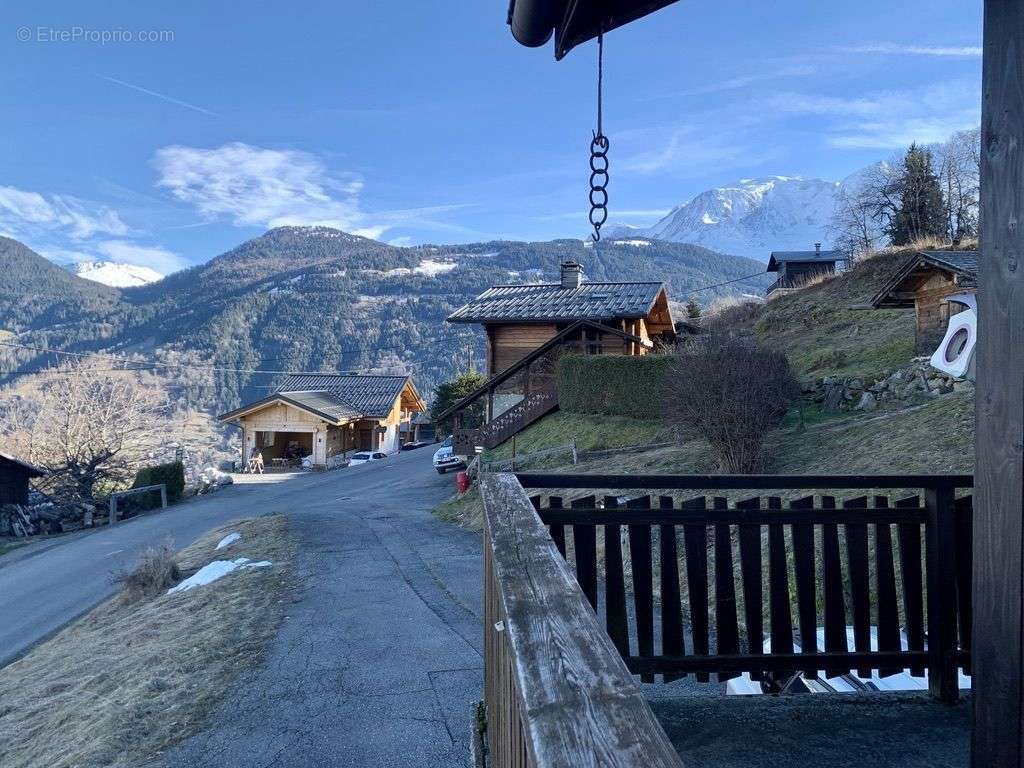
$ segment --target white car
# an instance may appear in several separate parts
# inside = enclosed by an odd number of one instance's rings
[[[382,460],[387,458],[387,454],[380,452],[360,452],[352,455],[349,461],[349,466],[354,466],[364,464],[373,461]]]
[[[432,461],[434,467],[439,474],[444,474],[451,469],[464,469],[466,465],[464,457],[455,454],[453,448],[453,439],[450,435],[434,453]]]

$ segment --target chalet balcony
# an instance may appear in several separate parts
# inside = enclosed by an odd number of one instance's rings
[[[486,741],[492,767],[573,765],[750,767],[792,765],[966,767],[970,762],[972,504],[970,476],[625,476],[500,474],[483,478]],[[764,695],[724,695],[758,689]]]

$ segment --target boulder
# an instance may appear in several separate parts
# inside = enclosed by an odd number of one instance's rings
[[[874,411],[877,407],[877,398],[870,392],[864,392],[855,408],[856,410],[867,411]]]

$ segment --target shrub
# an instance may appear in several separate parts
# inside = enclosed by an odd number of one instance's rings
[[[182,461],[176,461],[142,468],[137,473],[132,488],[137,488],[152,485],[166,484],[168,503],[172,503],[179,500],[182,496],[185,485],[184,467]]]
[[[133,569],[119,576],[118,580],[122,586],[125,601],[131,602],[160,593],[177,583],[181,577],[180,570],[174,558],[174,550],[170,543],[165,543],[158,546],[148,548],[142,553]]]
[[[791,402],[799,396],[799,386],[783,354],[759,346],[750,339],[710,335],[699,338],[676,353],[664,393],[666,414],[687,429],[695,431],[706,439],[723,472],[750,473],[762,471],[764,467],[762,449],[765,433],[781,424]]]
[[[559,359],[557,368],[559,401],[560,408],[569,412],[629,417],[639,419],[651,419],[661,417],[661,394],[674,360],[670,355],[624,356],[616,355],[564,355]]]

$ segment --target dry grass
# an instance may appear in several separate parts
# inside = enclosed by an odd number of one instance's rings
[[[91,768],[95,766],[138,766],[159,756],[164,749],[196,732],[242,670],[258,663],[284,615],[293,545],[283,515],[238,522],[213,532],[170,558],[166,552],[147,561],[145,582],[175,561],[186,577],[214,559],[245,557],[274,561],[274,567],[235,572],[210,585],[179,594],[142,597],[125,593],[112,599],[18,661],[0,671],[0,765],[24,768]],[[214,546],[228,531],[239,531],[243,538],[228,551],[215,553]]]
[[[175,552],[170,542],[149,548],[144,551],[133,569],[119,576],[118,580],[122,587],[122,600],[133,603],[146,597],[152,597],[168,589],[181,580],[181,573],[175,558]]]

